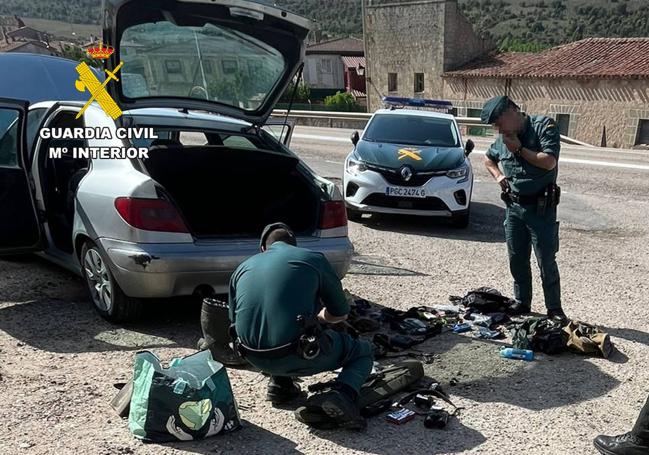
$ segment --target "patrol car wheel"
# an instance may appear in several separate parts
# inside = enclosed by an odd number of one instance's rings
[[[112,322],[124,322],[138,319],[142,311],[142,301],[132,298],[125,295],[114,278],[104,256],[95,243],[88,241],[83,246],[81,252],[81,263],[88,288],[95,310],[104,318]]]
[[[469,227],[470,217],[470,209],[468,209],[461,213],[452,215],[451,222],[454,227],[463,229]]]

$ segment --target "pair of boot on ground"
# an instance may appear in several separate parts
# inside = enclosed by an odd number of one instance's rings
[[[301,422],[317,429],[329,429],[340,428],[359,431],[366,428],[367,422],[361,415],[357,403],[358,393],[349,386],[343,383],[334,381],[325,389],[310,396],[305,403],[294,411],[296,419]],[[297,383],[290,377],[283,377],[271,376],[268,385],[266,399],[276,405],[282,405],[287,404],[303,396],[303,392]]]

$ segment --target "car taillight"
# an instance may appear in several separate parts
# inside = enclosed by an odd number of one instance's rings
[[[144,230],[154,231],[188,233],[189,232],[177,209],[170,202],[159,199],[152,199],[120,197],[115,200],[115,207],[122,218],[130,225],[136,228]]]
[[[328,229],[347,226],[347,214],[344,201],[328,201],[324,203],[320,224],[320,229]]]

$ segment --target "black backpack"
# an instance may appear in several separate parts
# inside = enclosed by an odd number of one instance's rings
[[[506,312],[513,302],[513,300],[503,295],[496,289],[488,287],[481,287],[467,293],[464,297],[450,296],[449,300],[456,304],[462,305],[466,307],[474,309],[479,312],[484,314],[498,312]]]

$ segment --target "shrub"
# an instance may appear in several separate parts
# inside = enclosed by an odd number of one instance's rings
[[[353,95],[348,92],[337,92],[336,94],[331,96],[327,96],[324,101],[325,105],[336,110],[345,111],[355,111],[360,110],[361,106],[357,102]]]

